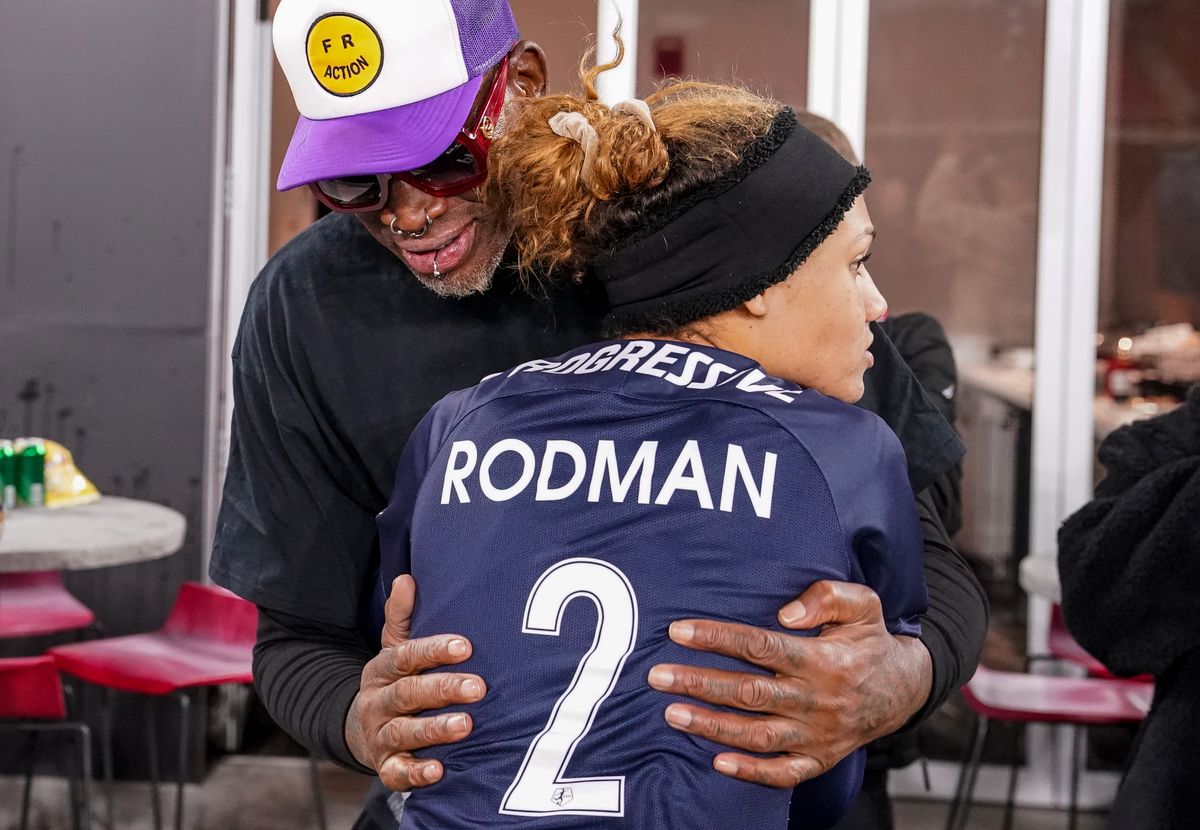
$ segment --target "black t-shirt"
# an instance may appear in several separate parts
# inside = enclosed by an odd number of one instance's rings
[[[376,515],[387,503],[398,457],[417,422],[441,396],[523,361],[555,354],[598,338],[600,306],[575,288],[562,289],[553,297],[533,297],[521,289],[510,268],[501,268],[490,292],[463,299],[443,299],[421,285],[399,259],[376,243],[354,217],[331,214],[309,228],[272,258],[250,291],[233,354],[234,415],[229,464],[211,564],[212,579],[265,608],[347,629],[358,624],[361,598],[377,562]],[[865,403],[894,428],[907,452],[915,491],[957,461],[962,449],[956,435],[931,405],[885,336],[877,332]]]
[[[501,269],[489,293],[458,300],[440,298],[420,284],[399,259],[375,242],[354,217],[333,214],[311,226],[271,260],[250,290],[233,354],[234,413],[229,462],[210,569],[213,579],[265,608],[348,629],[358,624],[361,596],[378,560],[375,515],[388,504],[397,460],[412,430],[428,409],[448,392],[475,384],[486,374],[595,339],[600,320],[578,290],[568,288],[552,299],[532,297],[519,286],[510,269]]]

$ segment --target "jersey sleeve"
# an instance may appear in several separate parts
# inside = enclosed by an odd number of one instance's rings
[[[356,628],[369,581],[375,570],[376,534],[374,518],[379,504],[361,486],[364,476],[322,408],[293,344],[289,344],[285,303],[271,296],[274,273],[270,264],[253,287],[234,348],[232,379],[234,405],[229,460],[210,563],[211,579],[264,608],[343,628]]]
[[[823,442],[815,455],[829,486],[850,554],[852,576],[878,593],[889,632],[920,637],[920,617],[927,610],[928,598],[923,572],[923,537],[903,448],[893,431],[879,418],[861,410],[850,410],[837,440]]]

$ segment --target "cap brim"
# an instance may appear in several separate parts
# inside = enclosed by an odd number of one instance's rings
[[[345,176],[399,172],[428,164],[448,148],[468,117],[484,77],[479,76],[454,89],[421,101],[391,109],[327,120],[300,118],[281,167],[277,185],[279,190],[286,190],[323,179]]]

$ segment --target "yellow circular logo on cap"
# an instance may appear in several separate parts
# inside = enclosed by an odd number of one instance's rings
[[[379,76],[383,59],[383,46],[375,29],[363,19],[353,15],[342,13],[332,13],[319,18],[309,30],[306,47],[309,66],[317,82],[329,93],[343,97],[356,95],[367,89]]]

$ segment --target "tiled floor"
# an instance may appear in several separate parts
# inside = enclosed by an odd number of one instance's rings
[[[932,802],[900,801],[895,804],[896,830],[943,830],[949,807],[944,803]],[[1068,825],[1068,814],[1064,811],[1042,810],[1017,810],[1014,817],[1014,830],[1065,830]],[[970,812],[968,826],[971,830],[998,830],[1002,827],[1003,809],[998,807],[975,807]],[[1093,813],[1080,813],[1077,823],[1077,830],[1103,830],[1105,816]]]
[[[202,785],[189,785],[185,797],[187,830],[316,830],[307,763],[303,758],[272,758],[260,756],[230,756],[221,761],[210,773]],[[320,766],[329,830],[344,830],[352,824],[366,788],[365,778],[329,765]],[[56,830],[70,828],[66,784],[60,779],[40,777],[36,779],[30,826],[34,830]],[[149,792],[145,783],[119,782],[116,789],[116,823],[118,830],[149,830],[152,826]],[[901,802],[896,805],[897,830],[932,830],[943,827],[947,806],[941,802]],[[22,782],[18,777],[0,777],[0,830],[9,830],[18,827]],[[1023,810],[1016,813],[1016,830],[1055,830],[1066,827],[1066,813],[1040,810]],[[970,830],[989,830],[1001,828],[1002,810],[995,808],[976,808],[971,812]],[[1093,814],[1081,815],[1078,830],[1102,830],[1103,818]],[[101,828],[103,811],[100,787],[93,791],[94,827]],[[173,788],[164,789],[163,809],[169,823],[174,814]]]
[[[305,758],[272,758],[260,756],[229,756],[216,765],[201,785],[187,785],[185,796],[185,827],[189,830],[317,830],[308,763]],[[320,768],[329,830],[346,830],[356,818],[368,785],[366,778],[323,763]],[[35,778],[30,830],[66,830],[71,827],[67,785],[62,779],[42,777]],[[115,789],[115,830],[149,830],[153,827],[149,785],[139,782],[117,782]],[[14,830],[18,827],[23,779],[16,777],[0,777],[0,830]],[[103,786],[97,785],[92,788],[93,828],[104,828]],[[166,825],[173,828],[174,786],[164,787],[162,803]]]

